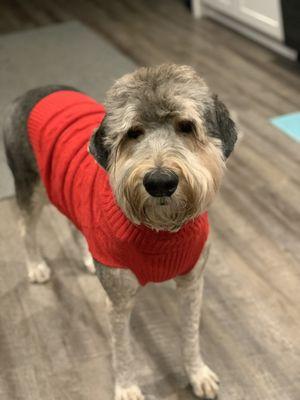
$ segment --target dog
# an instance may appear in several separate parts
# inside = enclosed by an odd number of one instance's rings
[[[133,359],[130,343],[129,321],[136,293],[149,281],[156,282],[171,279],[176,281],[180,308],[183,362],[187,376],[196,396],[212,399],[218,395],[219,378],[203,361],[200,350],[199,326],[203,286],[203,274],[209,251],[207,210],[215,198],[221,183],[227,160],[234,148],[237,137],[236,128],[225,105],[211,92],[203,79],[190,66],[164,65],[140,68],[116,81],[107,93],[105,108],[77,89],[59,84],[32,89],[14,101],[7,109],[4,126],[4,138],[7,161],[14,177],[17,204],[20,210],[20,227],[27,252],[28,277],[31,282],[45,283],[50,277],[50,270],[39,253],[35,231],[42,207],[50,201],[73,222],[72,231],[83,256],[83,261],[89,270],[96,273],[106,293],[112,338],[112,350],[115,375],[115,400],[140,400],[144,399],[133,372]],[[55,109],[60,103],[63,111]]]

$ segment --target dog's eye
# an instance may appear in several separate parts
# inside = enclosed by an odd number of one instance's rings
[[[144,132],[144,131],[142,127],[134,127],[130,128],[127,132],[127,136],[132,139],[136,139],[145,133]]]
[[[175,128],[177,132],[187,134],[193,133],[195,131],[195,127],[193,122],[188,120],[179,120],[181,121],[177,121],[176,126],[176,128]]]

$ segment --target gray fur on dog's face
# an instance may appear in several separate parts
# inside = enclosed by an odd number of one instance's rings
[[[106,108],[107,114],[100,128],[91,139],[90,150],[96,159],[109,173],[111,185],[119,205],[130,220],[137,224],[143,224],[157,230],[176,231],[186,222],[204,212],[211,203],[220,185],[226,159],[233,149],[236,138],[235,127],[224,104],[211,94],[206,84],[191,67],[166,64],[156,67],[142,68],[119,79],[107,93]],[[143,181],[146,174],[156,170],[170,171],[179,177],[177,188],[171,196],[154,197],[146,191]]]

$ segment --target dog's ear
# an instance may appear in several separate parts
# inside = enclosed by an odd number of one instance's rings
[[[101,123],[101,124],[97,130],[96,128],[96,130],[91,137],[88,148],[90,153],[101,166],[106,170],[108,165],[109,151],[108,147],[105,143],[106,128],[105,127],[105,118],[104,118]]]
[[[231,118],[228,110],[224,103],[220,101],[217,95],[212,95],[213,103],[212,107],[206,112],[205,117],[205,123],[207,130],[209,136],[216,137],[222,141],[223,153],[226,158],[228,158],[234,148],[235,143],[237,139],[237,133],[235,125]]]

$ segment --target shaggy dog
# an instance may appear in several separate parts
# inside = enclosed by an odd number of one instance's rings
[[[142,400],[144,397],[134,377],[132,353],[130,343],[129,321],[136,293],[148,281],[158,282],[172,278],[176,281],[180,306],[183,362],[189,380],[197,396],[212,399],[217,395],[219,382],[217,376],[202,360],[199,341],[199,325],[202,296],[204,267],[209,253],[207,211],[218,192],[227,160],[234,147],[237,136],[234,124],[224,104],[210,91],[205,83],[191,67],[165,64],[157,67],[142,68],[117,80],[108,92],[104,108],[75,89],[64,86],[48,86],[29,91],[13,103],[7,113],[4,129],[5,145],[8,162],[14,176],[17,202],[21,211],[21,226],[26,248],[29,279],[33,282],[46,282],[51,272],[38,251],[35,229],[43,205],[50,199],[83,233],[89,246],[73,229],[78,245],[83,252],[84,262],[90,270],[94,268],[107,294],[112,338],[113,360],[115,372],[115,400]],[[57,103],[65,104],[63,111],[57,110]],[[70,102],[70,96],[76,100],[73,106]],[[88,212],[83,204],[89,204]],[[110,199],[107,204],[102,197]]]

